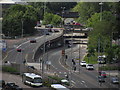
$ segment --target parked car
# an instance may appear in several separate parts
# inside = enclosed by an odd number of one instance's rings
[[[86,66],[86,61],[81,61],[80,64],[82,66]]]
[[[102,76],[98,76],[98,81],[101,82],[105,82],[105,78]]]
[[[105,71],[99,71],[99,75],[104,77],[105,79],[107,76],[107,75]]]
[[[31,38],[30,43],[36,43],[36,39],[32,39]]]
[[[112,77],[111,79],[111,83],[115,84],[119,84],[119,80],[118,77]]]
[[[93,64],[87,64],[86,67],[87,70],[93,70],[94,68]]]

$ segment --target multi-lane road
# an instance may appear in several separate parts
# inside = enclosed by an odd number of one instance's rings
[[[72,48],[70,48],[66,47],[68,46],[55,49],[48,52],[48,60],[51,61],[51,70],[45,70],[45,72],[53,72],[57,73],[58,76],[61,77],[65,78],[65,75],[68,74],[70,83],[70,87],[79,88],[116,88],[119,86],[117,85],[110,84],[109,78],[106,79],[106,82],[100,85],[100,83],[98,81],[97,65],[95,65],[95,70],[90,71],[88,70],[84,67],[79,67],[79,61],[77,60],[75,60],[76,64],[76,71],[73,71],[72,68],[72,58],[76,59],[77,58],[79,57],[79,53],[78,49],[80,48],[80,54],[81,59],[83,58],[86,53],[86,46],[81,44],[79,48],[79,45],[73,45]],[[15,48],[9,51],[7,56],[4,59],[4,61],[7,61],[19,63],[23,63],[24,59],[26,59],[28,63],[34,63],[34,56],[36,51],[39,47],[40,46],[47,40],[51,40],[60,36],[61,34],[62,36],[62,31],[61,31],[57,33],[52,33],[49,35],[45,35],[38,37],[36,37],[37,43],[30,43],[29,40],[25,42],[20,44],[17,48],[21,48],[22,50],[22,52],[17,52]],[[66,61],[67,66],[64,64],[61,53],[61,49],[62,51],[64,47],[65,49],[67,56],[68,54],[68,59]],[[79,68],[80,68],[80,72],[79,73]],[[35,61],[38,62],[40,61]]]

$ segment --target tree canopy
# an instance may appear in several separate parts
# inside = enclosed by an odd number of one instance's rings
[[[12,37],[16,36],[20,36],[22,33],[21,34],[22,29],[22,25],[23,26],[23,30],[24,28],[23,33],[26,34],[30,34],[34,33],[35,29],[34,31],[34,26],[36,25],[37,19],[37,13],[36,11],[32,6],[28,5],[22,5],[16,4],[18,5],[14,5],[9,8],[6,12],[3,18],[3,27],[2,27],[3,29],[3,33],[8,36],[14,36]],[[23,25],[22,24],[23,22]]]

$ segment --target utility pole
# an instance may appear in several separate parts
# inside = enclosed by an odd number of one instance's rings
[[[80,43],[79,46],[79,74],[80,72],[80,60],[81,62],[80,53]]]
[[[23,39],[23,19],[21,19],[22,26],[21,24],[22,27],[22,31],[21,36]]]
[[[98,4],[101,6],[100,11],[101,12],[100,21],[102,21],[102,10],[103,6],[102,8],[103,3],[102,2]]]

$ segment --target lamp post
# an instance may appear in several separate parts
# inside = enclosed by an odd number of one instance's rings
[[[22,26],[21,24],[22,28],[22,31],[21,36],[23,39],[23,29],[24,31],[23,27],[23,23],[24,23],[23,19],[21,19]]]
[[[64,24],[64,20],[63,16],[65,8],[66,7],[60,7],[63,9],[62,12],[62,19],[63,17],[61,25],[62,27]]]
[[[100,13],[101,17],[100,15],[100,21],[102,21],[102,12],[103,6],[102,8],[103,3],[102,2],[98,4],[101,6],[100,9],[101,15]]]

